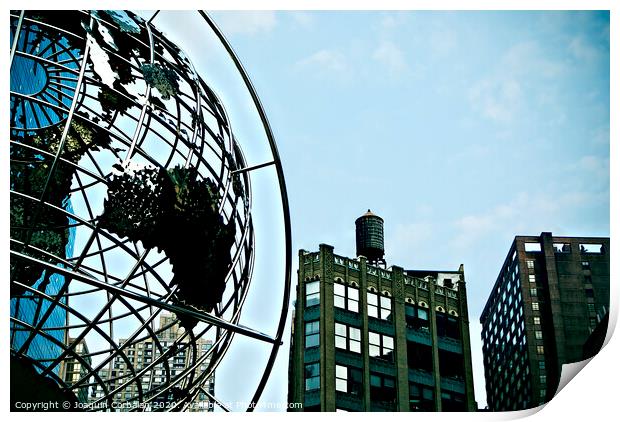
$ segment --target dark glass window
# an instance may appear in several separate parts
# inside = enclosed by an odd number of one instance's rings
[[[305,366],[305,390],[307,391],[316,390],[320,388],[320,365],[317,361],[317,363],[307,364]]]
[[[410,411],[434,411],[434,393],[432,387],[424,386],[413,383],[409,383],[409,395]]]
[[[360,369],[340,365],[336,365],[336,391],[339,391],[351,394],[357,396],[361,396],[362,392],[362,373]]]
[[[436,316],[437,331],[437,335],[441,337],[449,337],[455,339],[460,339],[460,336],[457,318],[440,313],[437,313]]]
[[[428,310],[424,308],[419,308],[413,305],[409,304],[405,304],[405,309],[406,323],[409,328],[416,330],[429,331],[429,325]]]
[[[441,392],[442,411],[467,411],[464,395],[453,392],[442,391]]]
[[[381,402],[385,404],[390,404],[393,409],[396,401],[396,395],[395,380],[393,377],[381,374],[370,372],[370,395],[371,401]]]

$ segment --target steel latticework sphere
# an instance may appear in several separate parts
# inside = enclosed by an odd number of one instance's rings
[[[69,397],[93,410],[120,408],[131,410],[192,410],[197,402],[224,407],[213,392],[212,378],[236,333],[274,345],[253,401],[259,398],[281,342],[290,284],[290,233],[286,192],[277,150],[263,110],[240,63],[211,20],[201,13],[237,66],[259,112],[273,156],[270,163],[277,172],[285,230],[286,256],[281,318],[274,337],[238,324],[252,277],[255,233],[252,218],[251,169],[242,153],[243,140],[236,140],[223,104],[178,46],[169,41],[152,23],[125,11],[31,11],[11,13],[11,144],[10,148],[11,320],[11,369],[46,384],[52,397]]]

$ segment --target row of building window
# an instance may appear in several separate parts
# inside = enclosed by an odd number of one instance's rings
[[[335,283],[334,286],[334,306],[343,309],[353,312],[359,312],[359,289],[353,287]],[[379,319],[390,321],[392,320],[392,301],[390,297],[382,296],[376,293],[367,292],[368,306],[368,316]],[[406,323],[408,327],[417,330],[428,331],[430,326],[429,321],[429,312],[426,308],[417,307],[407,303],[405,306],[405,311]],[[443,324],[443,315],[438,314],[438,318],[439,322],[438,329],[441,328],[439,335],[457,338],[461,337],[459,336],[456,318],[451,317],[447,317],[446,324]],[[306,282],[306,307],[318,305],[320,300],[319,297],[319,281]]]
[[[361,353],[361,330],[358,328],[335,322],[335,347],[355,353]],[[390,336],[369,331],[369,356],[390,361],[393,361],[394,339]],[[320,344],[319,335],[319,321],[311,321],[305,323],[305,348],[317,347]]]
[[[380,402],[394,410],[397,398],[396,391],[396,379],[392,376],[370,372],[370,398],[372,402]],[[335,371],[335,387],[336,391],[359,397],[363,394],[363,374],[361,369],[336,364]],[[434,411],[434,391],[431,387],[409,382],[409,406],[411,411]],[[465,395],[441,390],[442,410],[466,410]],[[320,363],[305,364],[305,390],[310,391],[320,389]]]
[[[359,312],[359,289],[351,286],[346,286],[338,283],[334,283],[334,306],[346,310],[357,313]],[[367,292],[367,297],[368,303],[367,307],[368,311],[368,316],[385,320],[391,320],[392,304],[390,297],[381,296],[376,293]],[[314,306],[320,304],[320,293],[319,280],[305,283],[306,289],[306,307]]]

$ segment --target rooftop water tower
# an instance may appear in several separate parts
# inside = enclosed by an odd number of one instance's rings
[[[384,254],[384,234],[383,219],[373,213],[369,210],[356,220],[356,252],[357,256],[365,256],[369,262],[374,264],[381,263],[385,265]]]

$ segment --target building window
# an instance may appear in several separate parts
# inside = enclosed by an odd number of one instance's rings
[[[346,286],[338,283],[334,283],[334,305],[339,308],[346,309],[353,312],[359,312],[359,291],[356,287]]]
[[[553,244],[554,250],[554,252],[559,253],[569,253],[571,252],[571,248],[569,243],[555,243]]]
[[[371,372],[370,375],[370,395],[371,401],[375,401],[394,404],[396,401],[396,395],[395,380],[393,377]]]
[[[320,387],[320,365],[317,361],[317,363],[307,364],[305,366],[305,391],[318,390]]]
[[[381,296],[377,294],[368,292],[368,316],[372,317],[386,320],[391,321],[391,297]]]
[[[542,384],[546,384],[546,375],[540,375],[540,383]]]
[[[589,270],[590,268],[590,262],[586,261],[582,261],[581,264],[582,269],[585,270]]]
[[[441,390],[442,411],[466,411],[465,398],[462,394]],[[510,404],[510,398],[507,403]]]
[[[347,383],[348,375],[347,367],[338,365],[336,365],[336,391],[347,392],[348,392],[348,387]]]
[[[541,398],[545,398],[546,396],[546,389],[541,389],[540,392],[540,396]]]
[[[589,288],[587,288],[585,289],[586,297],[590,298],[594,298],[594,293],[593,289]]]
[[[410,304],[405,304],[405,311],[406,321],[407,327],[412,329],[425,331],[429,332],[429,323],[428,310],[423,308],[419,308],[414,306]]]
[[[541,251],[541,247],[540,243],[526,242],[524,245],[525,252],[539,252]]]
[[[336,366],[336,390],[358,396],[362,395],[362,373],[360,369],[337,365]]]
[[[309,282],[305,284],[306,292],[306,307],[317,305],[320,303],[320,297],[319,280],[315,281]]]
[[[541,339],[543,338],[542,331],[536,330],[535,333],[535,338],[538,340],[543,340]]]
[[[305,347],[308,348],[319,346],[319,320],[305,323]]]
[[[544,354],[544,346],[539,345],[538,347],[537,345],[537,354],[541,355]]]
[[[439,313],[436,313],[436,320],[437,336],[442,337],[449,337],[453,339],[460,340],[460,335],[459,324],[456,318]]]
[[[535,325],[539,325],[541,324],[540,317],[534,317],[533,320],[534,318],[534,323]]]
[[[589,313],[594,313],[595,311],[595,305],[593,303],[589,303],[588,302],[587,307]]]
[[[544,370],[545,368],[545,361],[543,360],[539,361],[538,360],[538,365],[540,370]]]
[[[394,345],[393,338],[389,336],[376,333],[369,331],[369,356],[389,361],[393,361],[393,353]]]
[[[527,265],[527,268],[530,269],[534,269],[534,260],[528,260],[526,261]]]
[[[412,383],[409,383],[409,395],[410,411],[434,411],[434,390],[430,387],[424,386]]]
[[[360,329],[342,324],[338,323],[335,323],[335,346],[338,348],[350,351],[356,353],[361,353],[361,334]]]
[[[539,303],[537,302],[532,302],[532,310],[538,311],[539,309]]]
[[[536,276],[533,274],[529,274],[528,277],[529,282],[532,283],[536,283]]]
[[[537,296],[537,289],[535,288],[530,288],[530,296],[535,297]]]

